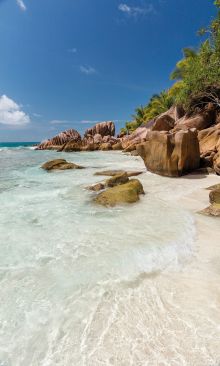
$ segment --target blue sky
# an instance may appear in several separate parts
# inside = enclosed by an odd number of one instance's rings
[[[200,42],[195,32],[201,27],[208,24],[216,12],[211,0],[10,0],[0,0],[0,141],[38,141],[51,136],[62,130],[72,127],[82,132],[95,121],[115,120],[118,130],[129,119],[136,106],[146,103],[152,94],[157,93],[171,85],[169,76],[175,65],[182,55],[182,48],[186,46],[196,46]]]

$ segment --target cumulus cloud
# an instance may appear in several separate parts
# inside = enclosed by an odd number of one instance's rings
[[[0,95],[0,124],[12,126],[22,126],[27,124],[30,123],[30,117],[25,112],[21,110],[21,106],[19,105],[14,101],[10,98],[9,99],[6,95],[2,95],[1,97]]]
[[[16,0],[17,4],[22,11],[26,11],[27,9],[25,4],[23,0]]]
[[[80,68],[81,73],[83,73],[87,75],[91,75],[97,73],[96,69],[90,66],[85,66],[81,65]]]
[[[152,4],[149,4],[144,7],[133,6],[129,6],[129,5],[125,3],[121,3],[118,7],[119,10],[123,13],[130,17],[132,17],[136,18],[139,16],[143,16],[148,14],[154,12],[154,8]]]

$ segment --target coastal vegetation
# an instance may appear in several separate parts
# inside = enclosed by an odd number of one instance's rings
[[[217,15],[206,28],[203,28],[198,31],[198,36],[202,38],[197,48],[183,48],[183,58],[179,60],[170,76],[171,80],[175,80],[173,86],[167,90],[163,91],[159,95],[154,95],[146,105],[136,108],[135,113],[132,117],[132,121],[126,123],[120,132],[130,134],[143,124],[147,124],[156,117],[167,110],[173,105],[177,105],[182,107],[190,114],[196,109],[204,107],[204,105],[210,102],[218,109],[220,109],[220,22],[220,0],[216,0],[214,4],[217,10]]]

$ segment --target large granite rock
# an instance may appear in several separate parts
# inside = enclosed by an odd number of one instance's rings
[[[202,161],[208,165],[213,167],[217,174],[220,174],[220,123],[217,124],[207,129],[200,131],[198,135],[199,142]]]
[[[109,188],[105,191],[100,193],[95,197],[94,202],[101,205],[106,206],[114,206],[118,204],[129,203],[134,203],[138,201],[139,199],[139,195],[144,193],[143,187],[139,180],[135,179],[133,179],[128,182],[127,183],[115,186],[116,187]]]
[[[218,150],[218,151],[215,155],[213,159],[213,167],[215,171],[219,176],[220,174],[220,150]]]
[[[48,149],[49,147],[56,146],[60,146],[70,141],[75,142],[80,142],[81,140],[81,136],[77,131],[73,129],[69,129],[69,130],[64,131],[59,134],[51,139],[44,141],[36,148],[40,150]]]
[[[187,114],[183,117],[181,119],[177,120],[175,130],[176,128],[176,130],[188,128],[187,129],[195,128],[200,131],[201,130],[206,129],[212,125],[215,124],[216,118],[216,113],[215,108],[212,103],[209,103],[205,108],[205,109],[191,116],[188,116]]]
[[[146,142],[139,144],[136,148],[139,154],[143,159],[148,170],[159,175],[175,177],[180,176],[200,167],[200,159],[199,144],[196,129],[191,129],[193,130],[181,131],[175,133],[151,131],[148,133]]]
[[[108,122],[103,122],[95,124],[94,126],[90,128],[85,131],[84,137],[87,137],[87,135],[91,135],[94,136],[97,134],[101,135],[102,137],[107,136],[114,136],[115,134],[115,127],[114,122],[110,121],[106,121]]]
[[[162,115],[157,118],[156,119],[153,126],[152,127],[152,131],[169,131],[174,128],[175,121],[170,115],[166,114]]]
[[[64,159],[54,159],[56,160],[49,161],[45,163],[41,166],[41,168],[48,171],[55,170],[60,170],[77,169],[83,169],[84,167],[78,165],[73,163],[68,162]]]
[[[81,141],[77,142],[76,142],[72,140],[63,145],[62,146],[58,151],[71,152],[76,152],[81,151],[81,147],[82,147]]]

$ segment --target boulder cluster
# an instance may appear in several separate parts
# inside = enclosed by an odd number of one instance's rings
[[[112,207],[119,204],[130,203],[136,203],[139,199],[139,195],[144,193],[143,187],[141,183],[138,179],[129,179],[130,177],[138,175],[143,173],[139,171],[129,172],[115,170],[109,171],[98,172],[94,174],[98,176],[102,175],[111,177],[102,182],[97,183],[91,186],[87,187],[88,190],[95,192],[102,191],[96,195],[92,200],[96,203],[108,207]],[[84,169],[84,167],[71,162],[68,162],[64,159],[57,159],[46,162],[40,167],[47,171],[76,169]]]
[[[54,150],[68,152],[84,151],[107,150],[121,150],[122,148],[121,142],[120,138],[115,137],[115,126],[113,122],[109,121],[110,122],[104,122],[98,123],[94,126],[86,130],[83,137],[76,130],[72,129],[62,132],[58,135],[48,140],[42,142],[37,148],[39,150],[51,149]]]
[[[200,168],[212,168],[218,174],[220,174],[220,116],[215,107],[212,103],[208,103],[202,110],[196,110],[189,115],[184,113],[183,109],[173,106],[167,112],[162,114],[146,125],[143,125],[127,138],[122,137],[122,145],[126,152],[134,150],[141,156],[144,161],[145,165],[149,171],[165,176],[177,177]]]
[[[129,177],[141,174],[142,172],[109,171],[99,172],[95,175],[108,175],[112,176],[103,182],[98,183],[86,188],[95,192],[102,191],[96,195],[94,199],[93,199],[95,203],[108,207],[112,207],[119,204],[130,203],[134,203],[138,201],[140,194],[144,194],[144,190],[141,182],[137,179],[129,179]]]
[[[76,151],[115,150],[122,150],[133,155],[140,155],[144,161],[146,168],[150,171],[165,176],[177,177],[200,168],[211,168],[218,174],[220,174],[220,115],[215,106],[211,103],[207,103],[202,109],[186,114],[182,108],[175,106],[171,107],[168,111],[160,115],[154,120],[142,125],[129,135],[119,135],[115,138],[115,126],[113,122],[105,122],[99,123],[86,130],[83,137],[75,130],[71,129],[63,132],[51,139],[43,142],[36,148],[40,150],[49,149],[54,149],[58,151],[72,152]]]

